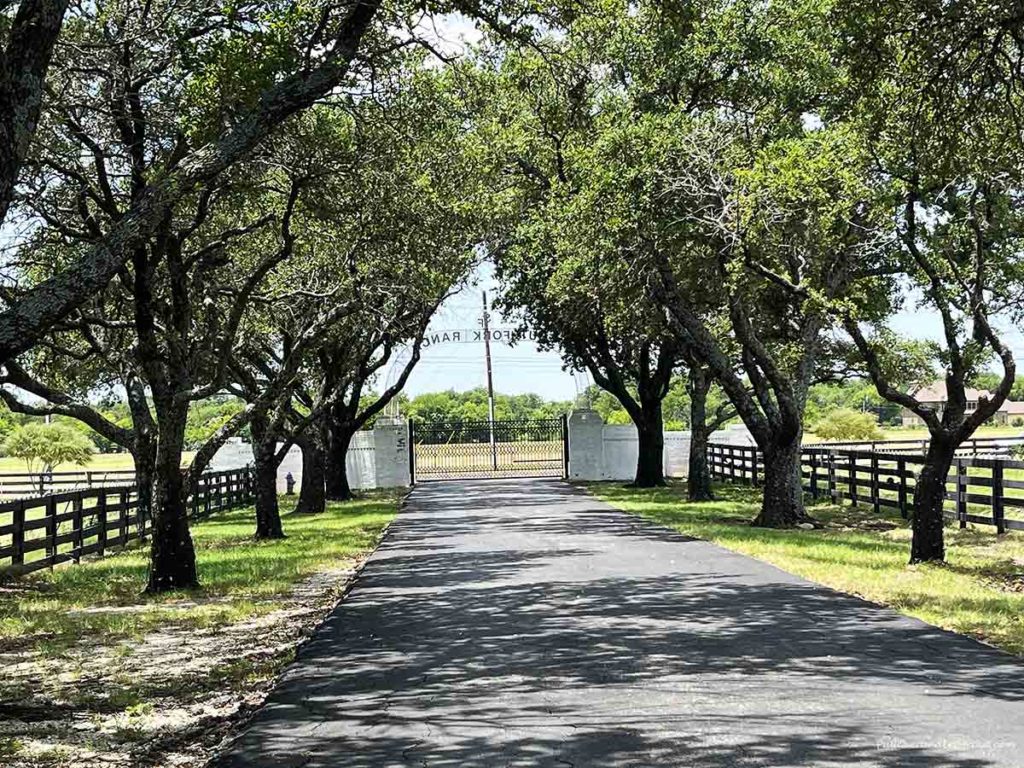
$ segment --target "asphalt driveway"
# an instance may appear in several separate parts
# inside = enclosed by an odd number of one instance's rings
[[[503,480],[420,484],[348,596],[302,652],[270,699],[219,766],[313,766],[637,766],[1024,766],[1024,664],[994,649],[796,578],[764,563],[643,523],[559,481]]]

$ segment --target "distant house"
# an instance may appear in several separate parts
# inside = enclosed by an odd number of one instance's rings
[[[940,418],[947,401],[947,389],[944,381],[939,380],[926,387],[912,393],[915,398],[923,404],[935,409]],[[1024,402],[1006,400],[991,420],[995,423],[1002,425],[1011,424],[1016,419],[1024,419]],[[972,388],[966,388],[965,392],[967,399],[967,413],[973,412],[977,407],[979,399],[984,396],[990,396],[989,392]],[[903,426],[923,426],[924,422],[920,417],[907,409],[902,409],[901,420]]]
[[[1012,424],[1018,420],[1024,421],[1024,401],[1016,401],[1006,400],[995,418],[996,423],[1003,424]]]

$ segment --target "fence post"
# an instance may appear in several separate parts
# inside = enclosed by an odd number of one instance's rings
[[[120,493],[119,531],[119,543],[123,546],[128,543],[129,509],[129,495],[127,489],[122,489]]]
[[[810,491],[811,495],[814,500],[818,500],[817,470],[818,464],[817,453],[812,452],[810,455]]]
[[[751,486],[756,488],[758,485],[758,450],[756,446],[751,448]]]
[[[879,497],[880,493],[879,478],[879,468],[878,455],[872,452],[871,461],[871,483],[872,505],[873,513],[878,516],[880,509],[880,502]]]
[[[993,521],[996,527],[997,534],[1005,534],[1005,517],[1003,499],[1004,494],[1003,489],[1003,462],[997,459],[992,468],[992,509]]]
[[[856,467],[856,458],[853,452],[847,452],[848,464],[848,492],[852,506],[857,507],[857,502]]]
[[[966,496],[967,492],[966,472],[961,458],[956,460],[957,516],[959,520],[959,527],[964,530],[967,526],[967,500]]]
[[[12,554],[12,565],[18,565],[23,564],[24,560],[24,534],[25,512],[25,502],[23,499],[18,501],[17,506],[12,513],[12,544],[14,550]]]
[[[906,461],[903,457],[897,460],[897,465],[899,476],[899,480],[898,503],[901,516],[904,519],[908,519],[909,513],[907,502]]]
[[[80,561],[81,550],[83,543],[82,529],[83,515],[83,494],[81,493],[72,498],[72,527],[73,529],[72,556],[75,563]]]
[[[837,482],[835,462],[835,453],[830,450],[828,454],[828,471],[827,475],[828,481],[828,491],[830,499],[834,503],[838,502]]]
[[[51,561],[50,565],[52,566],[57,554],[57,546],[56,501],[54,496],[50,495],[47,499],[45,508],[46,524],[45,528],[47,540],[46,549],[48,557]]]
[[[102,556],[105,552],[107,540],[107,494],[106,489],[101,489],[100,494],[97,499],[96,516],[98,528],[98,553]]]

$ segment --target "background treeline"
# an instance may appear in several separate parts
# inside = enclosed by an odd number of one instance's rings
[[[244,409],[244,403],[239,399],[225,394],[193,403],[189,410],[185,431],[184,448],[190,452],[201,446],[231,418]],[[78,420],[67,416],[53,415],[50,422],[63,424],[79,432],[89,439],[98,453],[116,453],[125,452],[125,448]],[[0,408],[0,443],[17,427],[31,423],[43,423],[46,417],[15,413],[5,408]],[[127,403],[122,402],[107,405],[97,404],[97,410],[103,417],[116,424],[126,426],[131,423]],[[241,429],[239,434],[248,439],[248,429]]]
[[[840,409],[868,414],[877,425],[891,429],[900,426],[900,408],[882,399],[870,382],[862,380],[816,384],[809,388],[804,418],[805,430],[817,434],[817,426]],[[614,396],[592,384],[582,395],[572,400],[550,400],[536,394],[495,394],[495,414],[498,419],[528,420],[557,418],[577,407],[588,406],[599,412],[607,424],[630,424],[630,416]],[[463,391],[449,390],[419,394],[411,397],[402,392],[395,399],[401,416],[423,422],[475,421],[488,419],[487,391],[484,387]],[[227,422],[245,409],[243,399],[228,395],[217,395],[190,404],[185,432],[184,449],[191,451],[200,447]],[[690,398],[684,378],[676,376],[663,402],[665,430],[690,430]],[[56,415],[50,421],[66,425],[86,436],[100,453],[123,452],[123,448],[77,419]],[[15,413],[0,407],[0,442],[19,425],[44,422],[43,417]],[[127,402],[99,405],[96,410],[116,424],[130,424]],[[976,378],[976,387],[993,386],[997,374],[987,373]],[[1024,377],[1018,377],[1010,398],[1024,398]],[[834,439],[858,439],[864,435],[844,431]],[[711,393],[710,400],[715,407],[725,401],[718,391]],[[364,408],[373,403],[379,395],[372,393],[363,395]],[[247,442],[252,438],[246,426],[236,434]],[[376,416],[366,421],[362,428],[372,428]],[[738,423],[739,419],[734,416],[723,424]]]

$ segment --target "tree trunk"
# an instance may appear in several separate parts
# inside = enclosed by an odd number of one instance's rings
[[[798,430],[793,439],[770,443],[764,450],[764,462],[763,466],[764,486],[762,508],[752,524],[761,527],[782,528],[791,527],[809,520],[805,510],[800,472],[801,434]]]
[[[689,448],[687,493],[689,501],[710,501],[715,499],[712,489],[710,469],[707,458],[709,436],[705,424],[691,429],[691,439]]]
[[[930,442],[923,467],[917,479],[914,501],[912,526],[913,531],[910,563],[934,561],[944,562],[944,524],[943,511],[945,499],[947,476],[953,460],[955,449],[951,443],[943,439],[937,439],[933,436]]]
[[[707,458],[709,434],[707,427],[706,403],[709,386],[709,377],[702,367],[693,364],[690,369],[689,379],[691,440],[689,450],[687,492],[689,501],[709,501],[714,499],[711,484],[711,476]]]
[[[354,432],[348,425],[333,423],[328,424],[328,443],[326,463],[326,476],[325,481],[326,497],[331,500],[345,501],[353,498],[347,475],[347,468],[346,464],[348,452]]]
[[[33,138],[38,121],[46,76],[67,8],[68,0],[39,0],[30,3],[23,0],[18,4],[16,13],[12,12],[8,3],[4,3],[6,21],[3,57],[5,66],[0,67],[0,225],[4,221],[12,199],[19,172]]]
[[[325,457],[323,447],[315,437],[299,442],[302,453],[302,474],[300,491],[295,512],[302,514],[318,514],[325,512]]]
[[[634,486],[644,488],[665,486],[664,467],[664,438],[661,405],[661,400],[643,404],[642,418],[636,423],[638,434],[638,455]]]
[[[181,464],[187,408],[175,407],[159,414],[159,436],[154,467],[154,480],[152,504],[153,519],[149,576],[146,592],[159,593],[180,589],[194,588],[199,586],[194,545],[190,534],[183,474]]]
[[[281,522],[276,483],[278,464],[276,452],[276,441],[270,432],[268,420],[265,415],[254,416],[250,424],[254,456],[254,485],[256,528],[255,539],[285,539]]]
[[[146,533],[153,518],[153,506],[155,465],[156,459],[154,447],[149,444],[135,445],[131,452],[135,468],[135,480],[137,488],[137,501],[138,529],[140,540],[145,540]]]

